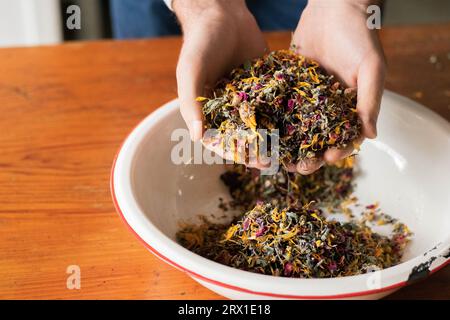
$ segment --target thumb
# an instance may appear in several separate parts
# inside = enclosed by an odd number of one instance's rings
[[[181,114],[189,130],[191,139],[194,141],[201,140],[203,133],[203,123],[202,104],[195,99],[203,94],[205,82],[205,78],[201,71],[202,69],[198,62],[194,61],[197,59],[190,59],[182,54],[178,63],[177,70],[177,80],[178,94]]]
[[[384,87],[386,68],[382,54],[374,54],[364,59],[360,66],[358,73],[357,85],[358,89],[357,96],[357,110],[362,122],[363,131],[362,134],[366,137],[371,139],[376,138],[377,134],[376,125],[380,107],[381,99]]]

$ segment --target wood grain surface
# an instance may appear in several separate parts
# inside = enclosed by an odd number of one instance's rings
[[[137,123],[156,108],[176,96],[175,66],[182,39],[174,38],[132,41],[107,41],[76,43],[45,47],[0,49],[0,298],[7,299],[216,299],[220,297],[196,283],[183,273],[160,261],[143,247],[126,228],[114,210],[109,189],[110,168],[115,154],[124,138]],[[381,32],[389,67],[387,88],[416,100],[450,120],[450,25],[386,28]],[[450,299],[450,268],[447,267],[421,282],[402,289],[390,297],[391,299],[410,298]],[[66,267],[77,264],[81,269],[81,290],[66,289]],[[287,47],[290,40],[290,33],[272,33],[266,35],[273,49]]]

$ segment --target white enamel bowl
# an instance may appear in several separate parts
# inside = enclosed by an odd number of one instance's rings
[[[185,127],[179,112],[177,101],[171,101],[147,117],[131,132],[118,153],[111,175],[111,190],[117,210],[131,230],[148,249],[164,261],[185,272],[201,284],[223,296],[235,299],[289,298],[306,299],[380,298],[413,281],[436,271],[449,263],[450,229],[450,126],[448,122],[419,104],[390,92],[386,92],[383,97],[382,108],[378,124],[379,134],[377,140],[365,142],[362,147],[358,164],[361,171],[357,178],[356,194],[362,203],[380,202],[381,207],[388,213],[406,223],[415,234],[401,264],[375,273],[331,279],[299,279],[268,276],[242,271],[213,262],[191,252],[176,243],[174,239],[180,220],[191,221],[199,214],[221,213],[218,208],[219,196],[227,198],[227,191],[218,178],[224,166],[200,164],[176,165],[171,160],[172,147],[178,142],[170,140],[174,129]]]

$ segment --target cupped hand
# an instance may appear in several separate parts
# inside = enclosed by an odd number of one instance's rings
[[[362,123],[362,133],[356,144],[360,144],[366,138],[375,138],[377,134],[376,124],[385,80],[386,66],[383,51],[376,31],[368,28],[366,24],[367,16],[366,11],[369,1],[365,0],[310,0],[302,15],[292,40],[299,53],[318,62],[322,66],[331,74],[335,75],[348,88],[357,88],[357,111]],[[345,149],[330,148],[326,151],[323,158],[303,161],[295,165],[295,169],[302,174],[309,174],[320,168],[325,162],[333,163],[350,155],[355,147],[351,146]]]
[[[177,67],[177,82],[181,113],[188,127],[191,139],[195,141],[201,139],[203,134],[203,127],[202,104],[195,99],[205,94],[205,89],[212,88],[216,82],[228,72],[246,61],[263,55],[267,46],[262,34],[253,16],[248,10],[244,0],[175,0],[173,4],[174,10],[182,25],[184,40]],[[225,159],[228,156],[221,154]]]

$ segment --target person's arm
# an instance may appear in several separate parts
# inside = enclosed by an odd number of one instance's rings
[[[177,80],[179,101],[182,115],[189,129],[193,141],[201,139],[203,131],[201,105],[195,98],[203,95],[206,87],[212,87],[216,81],[233,68],[243,63],[247,60],[263,55],[266,45],[264,38],[253,16],[248,10],[244,0],[173,0],[172,5],[173,9],[179,20],[183,31],[184,40],[177,67]]]
[[[292,41],[299,48],[299,53],[317,61],[329,72],[335,75],[348,87],[357,87],[357,110],[363,124],[362,135],[359,144],[365,138],[375,138],[377,134],[376,125],[385,80],[386,66],[383,50],[376,30],[370,30],[367,26],[368,15],[366,11],[368,6],[372,4],[381,4],[381,1],[359,0],[310,0],[302,15]],[[334,149],[327,150],[322,159],[297,164],[296,168],[300,173],[307,174],[316,170],[326,162],[334,162],[351,154],[353,146],[344,150]]]

